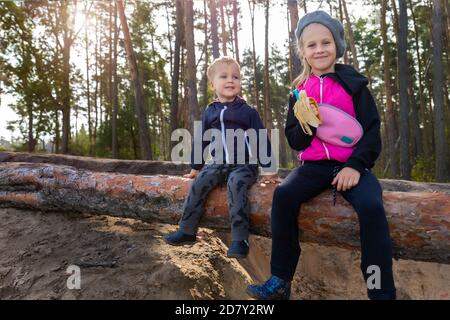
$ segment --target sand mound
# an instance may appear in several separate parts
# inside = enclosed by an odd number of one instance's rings
[[[245,288],[252,280],[244,268],[234,260],[226,257],[227,248],[212,230],[202,229],[197,243],[188,247],[171,247],[162,240],[162,236],[168,232],[175,230],[175,226],[159,224],[150,224],[135,220],[102,216],[54,213],[42,213],[12,209],[0,209],[0,216],[0,299],[177,299],[246,299]],[[66,272],[70,265],[80,265],[81,279],[81,290],[68,290],[67,281],[71,274]]]
[[[271,243],[270,239],[255,236],[251,237],[251,249],[249,257],[242,260],[226,258],[227,245],[230,239],[228,234],[201,228],[198,237],[198,242],[188,247],[175,247],[167,245],[162,239],[163,235],[175,230],[176,226],[154,223],[146,223],[138,220],[101,216],[59,213],[44,213],[6,208],[0,211],[0,299],[249,299],[244,290],[248,284],[265,280],[270,273],[269,267]],[[302,244],[302,256],[293,285],[292,299],[366,299],[364,284],[359,269],[359,252],[308,244]],[[450,299],[450,266],[412,261],[395,261],[394,267],[399,299]],[[80,267],[80,289],[69,289],[67,283],[71,276],[66,270],[74,264]]]

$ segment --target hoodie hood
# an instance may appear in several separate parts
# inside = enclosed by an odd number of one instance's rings
[[[364,76],[355,70],[352,66],[343,64],[335,64],[335,70],[336,80],[340,82],[343,86],[346,91],[352,96],[353,96],[359,92],[368,85],[368,79]]]

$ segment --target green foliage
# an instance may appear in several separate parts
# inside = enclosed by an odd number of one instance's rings
[[[70,145],[71,154],[81,156],[85,156],[89,155],[89,149],[90,145],[89,141],[89,137],[84,125],[82,125],[76,136],[71,140]]]
[[[412,180],[415,181],[431,182],[435,181],[435,165],[436,161],[434,156],[424,157],[425,156],[420,156],[416,159],[416,163],[413,165],[411,175]]]
[[[5,73],[7,80],[2,82],[1,91],[14,95],[13,109],[20,119],[10,124],[20,131],[23,140],[28,139],[30,114],[32,119],[32,133],[38,150],[42,149],[42,140],[61,138],[62,89],[64,75],[62,61],[62,52],[65,30],[72,32],[79,30],[66,29],[72,20],[61,21],[61,8],[68,5],[70,18],[73,17],[74,1],[25,0],[21,1],[0,1],[0,77]],[[70,75],[71,124],[74,129],[76,116],[78,132],[72,132],[71,153],[111,158],[112,132],[112,107],[110,101],[110,45],[113,41],[110,28],[110,1],[93,1],[88,27],[89,65],[84,60],[85,44],[83,25],[71,48],[71,56]],[[170,135],[171,63],[175,33],[175,12],[170,2],[128,0],[126,13],[143,88],[145,109],[155,160],[170,156],[164,152],[165,144],[169,143]],[[433,46],[431,32],[431,3],[420,0],[412,0],[413,12],[408,7],[408,57],[413,100],[418,101],[419,83],[418,58],[422,65],[423,104],[418,117],[422,134],[427,133],[428,141],[422,143],[431,147],[430,153],[434,153],[433,130],[434,120],[432,100],[433,78]],[[362,9],[375,11],[351,22],[361,71],[370,80],[370,87],[379,108],[383,129],[385,125],[385,100],[383,52],[379,18],[379,0],[366,0],[360,4]],[[120,158],[137,159],[141,158],[137,121],[134,108],[134,91],[121,30],[119,30],[117,73],[119,77],[118,92],[119,107],[117,121],[117,133]],[[290,82],[288,68],[288,48],[286,44],[283,48],[270,47],[269,67],[270,89],[270,110],[274,127],[281,129],[280,139],[284,139],[283,130],[286,114]],[[256,57],[256,74],[254,73],[251,46],[241,47],[242,92],[249,104],[256,107],[256,97],[262,106],[264,99],[264,59],[262,55]],[[388,24],[388,42],[394,107],[398,108],[397,85],[397,49],[392,7],[388,0],[387,20]],[[431,181],[434,176],[434,157],[420,156],[413,167],[413,180]],[[199,3],[195,12],[195,34],[198,53],[202,52],[204,44],[203,23],[203,3]],[[204,57],[197,55],[199,84],[198,89],[200,112],[213,98],[213,90],[208,86],[207,97],[202,97],[202,85]],[[182,60],[180,73],[179,110],[183,114],[186,104],[186,66]],[[383,152],[373,171],[381,177],[390,155]],[[90,82],[90,113],[92,132],[96,131],[96,141],[88,134],[87,81]],[[269,33],[270,41],[284,30],[271,20]],[[443,51],[444,69],[448,70],[448,50]],[[291,160],[288,147],[288,168],[296,167],[297,163]],[[259,97],[254,96],[254,78],[259,92]],[[185,126],[185,119],[180,116],[178,127]],[[27,150],[27,144],[14,146],[19,150]],[[185,60],[186,54],[182,39],[181,55]],[[256,41],[262,38],[264,31],[259,29]],[[241,16],[249,7],[240,5]],[[79,0],[77,10],[83,11],[83,3]],[[208,41],[209,57],[211,62],[211,41]],[[413,26],[412,13],[414,13],[417,30]],[[337,1],[327,1],[332,6],[337,6]],[[86,79],[86,67],[89,71],[89,79]],[[449,87],[448,74],[445,88]],[[166,22],[170,30],[164,30]],[[169,35],[172,52],[169,51]],[[275,5],[280,5],[283,1],[277,1]],[[242,28],[239,37],[244,35]],[[411,150],[414,142],[411,138]]]

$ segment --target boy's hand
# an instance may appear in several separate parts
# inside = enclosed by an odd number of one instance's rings
[[[333,185],[337,184],[336,189],[338,191],[345,191],[350,189],[355,186],[359,183],[360,175],[360,173],[356,170],[352,168],[348,167],[344,167],[336,176],[333,180],[331,184]]]
[[[190,173],[183,175],[183,177],[191,179],[195,178],[198,175],[199,171],[200,170],[191,169]]]
[[[282,179],[276,174],[272,174],[274,175],[262,175],[260,179],[260,182],[266,184],[271,184],[269,183],[278,184],[282,182]]]

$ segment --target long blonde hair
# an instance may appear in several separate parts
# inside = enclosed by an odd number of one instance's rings
[[[306,59],[302,54],[301,50],[302,42],[302,34],[297,41],[296,52],[298,56],[302,61],[303,70],[302,71],[299,76],[293,80],[293,87],[296,88],[301,84],[310,76],[311,72],[311,67],[308,63]]]

